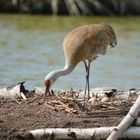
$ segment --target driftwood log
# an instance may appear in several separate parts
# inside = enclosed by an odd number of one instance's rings
[[[91,140],[101,140],[99,139],[105,140],[114,128],[115,127],[103,127],[99,128],[89,128],[85,129],[71,128],[51,128],[43,129],[33,130],[23,134],[19,134],[20,139],[28,140],[32,139],[33,140],[43,140],[47,139],[52,140],[67,140],[71,139],[76,140],[74,139]],[[129,138],[132,139],[139,139],[140,137],[140,128],[138,127],[132,127],[128,129],[127,129],[120,138],[125,139]]]
[[[19,83],[9,87],[7,87],[0,89],[0,102],[10,101],[9,100],[11,101],[12,100],[18,101],[16,100],[18,99],[22,99],[26,100],[26,96],[24,95],[29,91],[25,89],[24,85],[25,81],[23,82],[19,82]]]
[[[134,120],[135,119],[136,119],[140,111],[140,95],[139,95],[136,101],[132,107],[131,108],[127,115],[125,117],[117,127],[115,127],[110,135],[107,139],[108,140],[116,140],[129,128]]]

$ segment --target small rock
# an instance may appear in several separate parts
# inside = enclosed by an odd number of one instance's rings
[[[111,99],[107,97],[103,97],[101,100],[102,104],[104,102],[109,102],[110,100]]]
[[[95,97],[91,97],[93,98],[90,98],[88,102],[91,103],[92,107],[93,105],[94,107],[97,102],[97,98]]]
[[[35,94],[40,95],[40,96],[44,95],[45,91],[45,88],[39,87],[35,87]]]

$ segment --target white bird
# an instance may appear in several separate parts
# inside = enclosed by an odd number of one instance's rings
[[[64,39],[63,43],[63,47],[65,56],[65,67],[62,69],[56,70],[49,73],[45,78],[45,83],[46,89],[45,94],[46,96],[48,92],[50,95],[50,89],[51,87],[57,79],[61,76],[69,74],[76,66],[79,62],[83,61],[85,65],[86,73],[86,82],[84,96],[84,102],[85,100],[86,91],[88,94],[88,99],[89,97],[89,91],[90,93],[89,85],[89,81],[90,63],[93,61],[91,60],[95,60],[99,53],[100,54],[105,55],[107,50],[107,48],[110,44],[111,47],[113,47],[118,44],[117,43],[116,36],[114,31],[110,25],[106,24],[91,24],[89,25],[84,25],[77,28],[68,33]]]

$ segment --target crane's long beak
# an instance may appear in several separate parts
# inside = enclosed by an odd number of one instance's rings
[[[45,93],[45,95],[46,97],[49,92],[49,87],[46,86]]]
[[[47,94],[51,95],[50,91],[50,87],[48,87],[46,86],[45,92],[45,96],[47,96]]]

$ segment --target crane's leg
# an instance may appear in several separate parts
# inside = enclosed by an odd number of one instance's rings
[[[90,92],[89,79],[90,67],[90,61],[88,61],[88,69],[86,77],[87,83],[88,96],[88,100],[90,97]]]
[[[83,106],[84,106],[86,94],[87,88],[87,77],[88,67],[86,61],[84,61],[86,72],[86,82],[84,94],[83,99]]]
[[[88,70],[88,67],[86,61],[84,61],[85,68],[86,70],[86,74]]]
[[[83,102],[85,102],[86,91],[87,92],[88,90],[88,100],[90,97],[90,91],[89,82],[89,78],[90,66],[90,62],[89,60],[87,65],[86,61],[84,61],[86,72],[86,83],[84,95]]]

